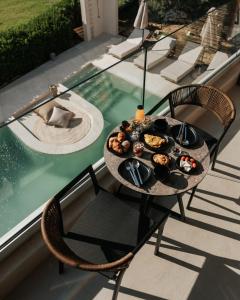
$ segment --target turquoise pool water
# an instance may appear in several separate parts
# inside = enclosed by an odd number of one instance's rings
[[[30,149],[17,139],[13,133],[7,128],[0,129],[0,165],[1,163],[0,176],[0,237],[2,236],[25,218],[63,187],[73,178],[77,175],[88,165],[94,163],[103,156],[103,146],[107,136],[112,129],[124,119],[130,118],[134,113],[137,105],[141,103],[141,89],[132,85],[127,82],[105,72],[97,77],[74,89],[74,91],[96,106],[102,111],[104,119],[104,129],[101,135],[96,142],[85,149],[68,155],[50,155],[38,153]],[[83,79],[92,74],[96,73],[98,69],[91,67],[77,74],[62,84],[69,88]],[[161,99],[148,93],[146,95],[146,111],[155,105]]]

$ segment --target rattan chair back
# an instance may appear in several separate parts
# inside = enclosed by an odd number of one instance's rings
[[[169,100],[170,104],[171,112],[172,117],[176,117],[175,116],[174,108],[178,106],[187,104],[199,106],[213,113],[219,120],[224,128],[227,128],[235,118],[235,109],[233,104],[231,100],[228,96],[218,89],[214,87],[210,86],[198,85],[191,85],[189,86],[184,86],[177,89],[173,91],[167,96]]]

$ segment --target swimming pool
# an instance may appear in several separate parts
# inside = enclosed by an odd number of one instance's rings
[[[100,109],[104,118],[104,129],[98,140],[85,149],[77,152],[65,155],[51,155],[35,152],[22,143],[7,127],[0,130],[1,145],[0,143],[0,161],[1,165],[0,174],[0,238],[35,210],[39,207],[77,175],[88,165],[97,162],[103,155],[103,146],[107,136],[112,129],[124,119],[130,118],[135,112],[137,105],[141,103],[141,89],[109,73],[105,72],[72,90]],[[62,84],[69,88],[100,70],[90,65],[89,67],[74,75]],[[145,109],[147,111],[160,101],[159,97],[146,93]]]

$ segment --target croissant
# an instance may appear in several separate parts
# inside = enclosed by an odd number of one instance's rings
[[[123,150],[119,141],[114,141],[112,147],[113,150],[118,153],[121,154],[123,153]]]
[[[119,132],[117,138],[119,142],[123,142],[125,139],[125,133],[123,132]]]
[[[108,144],[109,148],[112,148],[114,140],[115,141],[117,141],[117,138],[116,137],[113,137],[109,138]]]

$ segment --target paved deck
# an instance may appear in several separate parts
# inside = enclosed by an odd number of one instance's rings
[[[240,87],[236,86],[228,93],[234,101],[237,108],[237,117],[226,137],[217,160],[215,173],[211,170],[199,187],[194,198],[191,211],[186,210],[187,218],[187,224],[170,218],[167,222],[164,232],[164,236],[161,244],[159,256],[153,256],[155,238],[153,237],[140,251],[133,261],[123,280],[118,300],[144,299],[152,300],[237,300],[240,296],[240,264],[239,260],[240,246],[239,226],[240,222],[240,164],[239,158],[240,136],[240,104],[239,99]],[[49,258],[16,288],[6,299],[11,300],[39,300],[46,299],[50,300],[83,299],[106,300],[111,298],[113,285],[102,276],[67,268],[65,275],[59,276],[57,272],[57,265],[55,259]]]
[[[83,65],[97,57],[101,57],[106,51],[108,45],[119,43],[123,38],[119,36],[114,36],[107,34],[105,34],[89,42],[84,42],[80,43],[68,50],[55,57],[55,60],[50,60],[37,68],[18,79],[0,90],[0,123],[10,116],[17,110],[27,103],[34,97],[42,94],[47,91],[50,84],[60,83],[69,75],[80,70]]]

